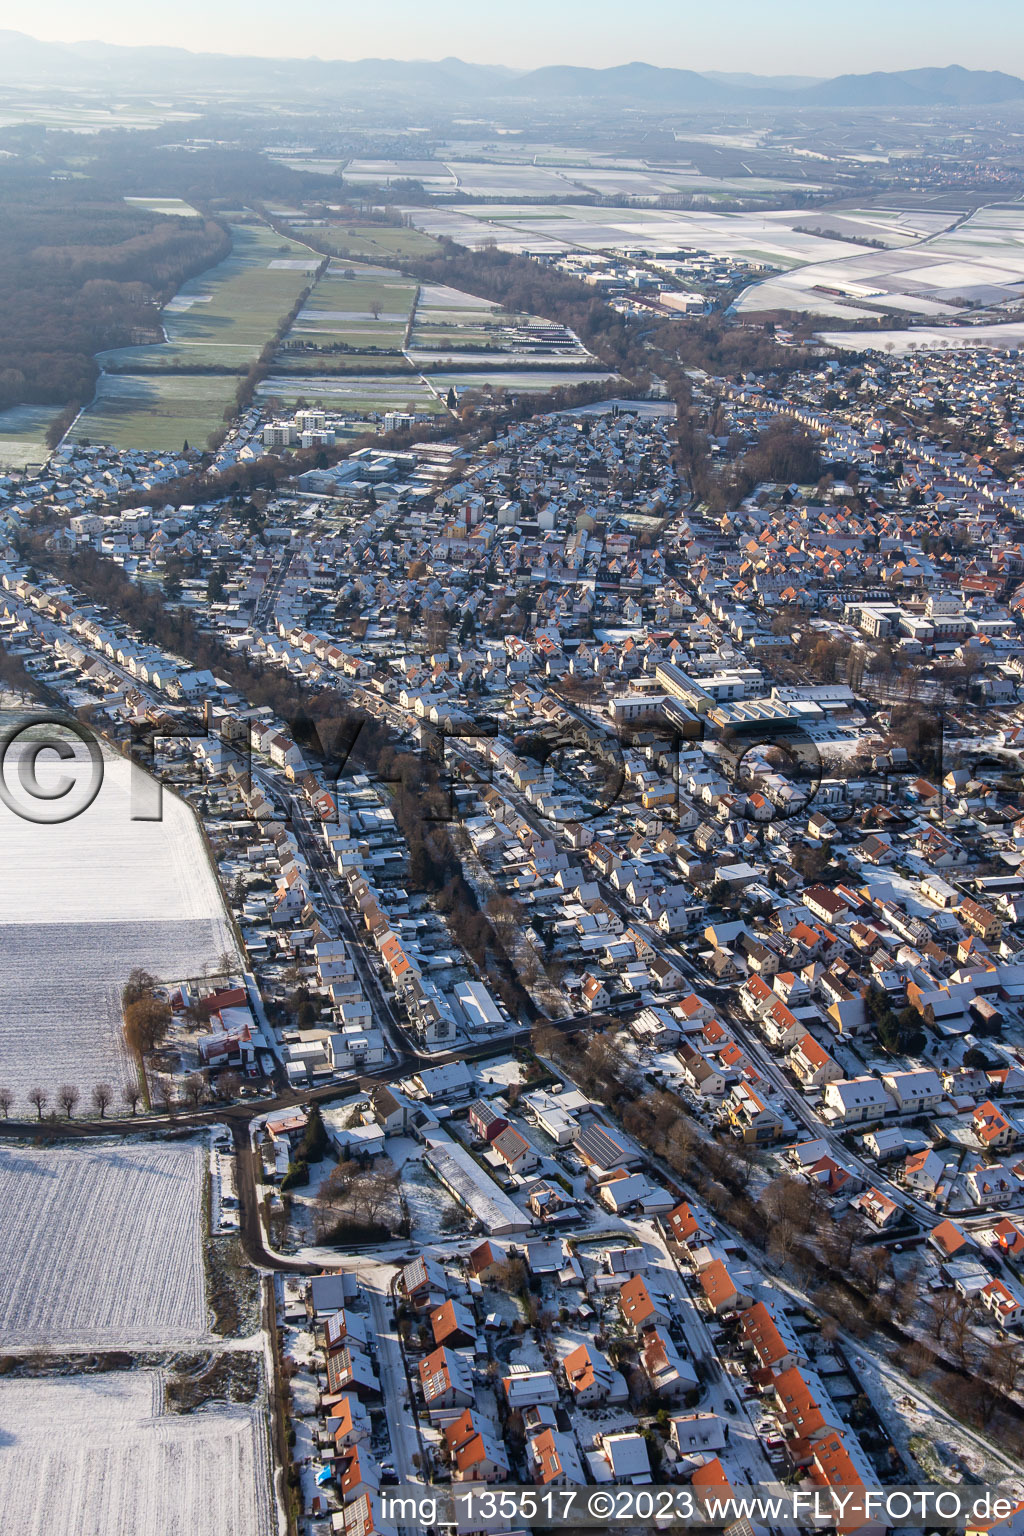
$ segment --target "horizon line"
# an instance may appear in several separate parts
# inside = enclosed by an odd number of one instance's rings
[[[510,75],[527,75],[543,69],[568,68],[599,74],[638,66],[660,72],[679,72],[703,77],[742,75],[754,80],[803,79],[811,83],[822,83],[848,75],[900,74],[921,70],[960,70],[966,73],[990,73],[1022,78],[995,66],[977,67],[965,66],[954,60],[944,64],[897,65],[866,70],[848,70],[833,74],[819,74],[798,69],[762,74],[755,70],[723,67],[705,68],[688,65],[655,64],[646,59],[634,58],[621,64],[592,65],[563,60],[525,66],[517,66],[462,57],[456,54],[402,56],[377,54],[324,56],[319,54],[299,55],[228,50],[219,48],[197,50],[172,43],[122,43],[99,37],[43,38],[17,28],[1,28],[0,33],[23,38],[44,47],[67,48],[98,46],[124,52],[163,51],[195,57],[219,57],[235,59],[256,59],[270,63],[289,64],[364,64],[377,63],[440,64],[450,61],[476,68],[499,70]]]

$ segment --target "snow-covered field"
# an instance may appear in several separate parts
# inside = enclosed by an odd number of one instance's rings
[[[0,802],[0,841],[8,877],[0,885],[0,1083],[15,1091],[19,1113],[32,1115],[24,1096],[36,1085],[53,1097],[62,1083],[73,1083],[82,1093],[82,1110],[86,1112],[92,1087],[104,1080],[119,1088],[130,1076],[121,1037],[120,989],[132,968],[140,966],[167,980],[212,973],[222,952],[236,954],[233,932],[198,828],[189,807],[170,793],[161,794],[160,820],[132,820],[133,814],[154,814],[156,784],[123,759],[106,757],[102,784],[94,802],[70,821],[49,826],[25,819]],[[5,786],[20,797],[18,771],[4,763]],[[40,758],[39,781],[54,771]],[[65,765],[69,777],[80,776],[78,762]]]
[[[269,1536],[274,1526],[266,1428],[257,1409],[223,1406],[186,1416],[164,1415],[161,1410],[162,1382],[159,1372],[142,1371],[85,1377],[5,1380],[0,1383],[0,1484],[6,1536],[138,1536],[138,1532],[163,1536]]]
[[[176,978],[211,970],[220,949],[231,948],[229,932],[208,921],[92,924],[46,923],[0,926],[0,1082],[15,1092],[14,1116],[33,1119],[36,1111],[27,1102],[28,1092],[37,1085],[49,1095],[49,1108],[56,1109],[56,1093],[64,1082],[77,1086],[81,1093],[80,1114],[91,1114],[90,1091],[98,1083],[111,1082],[119,1101],[120,1088],[137,1075],[124,1046],[121,1024],[120,988],[132,968],[141,966],[158,976]],[[114,1112],[126,1112],[117,1101]]]
[[[894,249],[864,251],[810,262],[799,269],[751,286],[737,299],[736,308],[741,311],[781,308],[850,318],[878,311],[902,310],[915,314],[946,317],[955,324],[962,316],[961,300],[990,306],[1017,302],[1024,277],[1024,206],[1018,205],[980,209],[956,227],[926,236],[913,245]]]
[[[72,1348],[163,1346],[208,1337],[203,1261],[201,1212],[205,1151],[197,1144],[145,1145],[110,1143],[80,1148],[40,1149],[4,1145],[0,1152],[0,1335],[6,1346]]]
[[[138,920],[224,920],[223,903],[191,810],[179,799],[165,790],[157,803],[155,781],[121,757],[105,756],[102,785],[94,802],[72,820],[43,826],[0,804],[0,841],[7,869],[17,876],[0,882],[0,925],[51,922],[108,923]],[[20,791],[17,768],[4,762],[4,777],[7,788],[32,810],[40,804]],[[50,773],[78,778],[80,768],[77,760],[64,766],[53,758]],[[45,760],[40,757],[38,778],[45,787]],[[158,820],[132,819],[158,813]]]
[[[820,339],[829,345],[849,350],[872,350],[900,355],[915,351],[962,349],[985,347],[1017,349],[1024,344],[1024,323],[1010,321],[1000,324],[953,327],[921,327],[905,330],[863,332],[834,330],[819,332]]]

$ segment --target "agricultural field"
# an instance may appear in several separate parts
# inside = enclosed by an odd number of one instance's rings
[[[71,434],[74,439],[145,450],[180,449],[185,440],[195,446],[204,445],[232,409],[239,380],[273,336],[303,290],[313,282],[321,258],[300,243],[277,234],[267,226],[235,223],[232,227],[233,247],[230,257],[183,286],[162,311],[166,342],[103,352],[96,357],[103,370],[94,401],[81,414]],[[191,373],[190,368],[212,371]]]
[[[369,414],[395,409],[440,413],[450,384],[473,388],[485,380],[480,370],[494,369],[494,384],[525,389],[543,389],[607,376],[593,371],[594,359],[574,337],[557,346],[529,329],[550,326],[544,318],[507,311],[487,299],[443,285],[421,285],[391,268],[334,262],[314,290],[277,354],[274,373],[259,387],[259,396],[289,405],[301,400]],[[402,351],[407,330],[411,339],[404,357]]]
[[[393,228],[377,225],[355,225],[343,223],[329,225],[323,234],[339,256],[384,263],[395,263],[406,257],[433,254],[439,248],[436,240],[414,228]]]
[[[457,177],[442,161],[434,159],[409,159],[405,160],[362,158],[354,158],[343,165],[342,174],[344,180],[354,185],[373,185],[388,186],[394,180],[414,180],[420,182],[427,191],[450,192],[457,189]]]
[[[201,215],[197,209],[182,199],[172,197],[150,196],[126,196],[124,200],[133,206],[165,216],[192,218],[200,218]]]
[[[16,99],[4,99],[0,108],[0,128],[23,123],[35,123],[50,129],[58,129],[85,134],[131,129],[141,130],[154,129],[169,123],[183,124],[197,120],[201,114],[164,105],[144,104],[135,100],[96,105],[91,97],[77,102],[71,99],[66,103],[49,99],[48,93],[35,100],[24,91],[18,91]],[[2,98],[12,96],[12,92],[5,90]]]
[[[0,925],[49,922],[59,910],[61,920],[72,923],[167,922],[193,920],[210,922],[225,939],[230,932],[224,903],[194,813],[179,797],[163,789],[144,771],[120,756],[105,753],[102,783],[95,800],[83,813],[54,827],[26,820],[0,802],[0,840],[11,867],[18,869],[18,879],[0,883]],[[37,765],[41,784],[46,772],[44,755]],[[77,767],[69,762],[55,766],[76,775]],[[18,778],[8,762],[7,781]]]
[[[0,1146],[0,1304],[0,1331],[6,1348],[87,1349],[173,1346],[209,1335],[201,1236],[205,1151],[201,1144],[145,1145],[119,1142],[60,1148]]]
[[[490,372],[482,371],[474,372],[469,369],[440,369],[429,374],[430,382],[443,396],[452,385],[460,393],[465,390],[526,392],[549,391],[586,383],[611,383],[618,376],[605,370],[595,369],[505,369]]]
[[[991,310],[1020,304],[1024,282],[1024,203],[982,208],[960,222],[953,214],[931,215],[942,227],[922,228],[919,237],[884,250],[852,251],[843,258],[809,262],[799,269],[750,287],[737,302],[737,308],[745,311],[781,308],[848,319],[894,312],[931,319],[962,320],[964,304]],[[911,228],[923,217],[917,213],[902,215],[893,210],[877,210],[870,216],[878,221],[883,213],[898,220],[896,227]]]
[[[779,255],[780,265],[818,261],[856,254],[860,248],[846,240],[804,233],[792,225],[815,222],[812,215],[806,211],[756,212],[673,211],[650,208],[611,208],[567,203],[556,206],[484,203],[467,208],[403,208],[418,228],[439,237],[445,235],[474,249],[493,241],[502,249],[521,252],[622,251],[641,249],[666,253],[687,249],[757,260]]]
[[[348,358],[353,350],[400,353],[417,289],[414,281],[391,269],[334,262],[314,289],[305,308],[299,314],[278,352],[277,363],[283,368],[306,357],[319,358],[321,368],[328,369]],[[335,347],[347,349],[333,353]]]
[[[333,409],[373,413],[395,409],[422,412],[441,412],[444,408],[443,397],[438,397],[416,373],[407,368],[406,372],[292,375],[276,374],[269,377],[257,391],[258,397],[279,399],[283,404],[290,405],[301,399]]]
[[[272,1536],[276,1526],[266,1425],[258,1409],[217,1404],[191,1416],[164,1413],[162,1373],[140,1370],[74,1377],[5,1379],[0,1382],[0,1472],[7,1536],[129,1536],[143,1532],[179,1536],[200,1531],[206,1536]]]
[[[521,199],[559,198],[567,200],[584,195],[621,196],[652,201],[664,195],[697,194],[707,197],[750,197],[779,193],[799,186],[804,191],[809,184],[754,176],[727,178],[703,176],[689,160],[666,166],[557,149],[532,157],[492,150],[478,158],[414,160],[363,159],[350,161],[343,169],[343,179],[354,184],[389,185],[393,180],[417,180],[429,193],[462,194],[471,197]]]
[[[152,368],[165,373],[183,366],[222,366],[241,371],[253,361],[314,274],[322,258],[303,245],[278,234],[265,225],[232,224],[233,251],[224,261],[183,285],[161,314],[168,342],[149,346],[119,349],[98,354],[98,360],[106,369],[129,366],[134,373]]]
[[[197,375],[149,372],[137,374],[101,374],[93,403],[81,414],[69,435],[74,441],[113,444],[122,448],[156,452],[179,450],[186,441],[192,446],[203,447],[213,432],[224,424],[226,413],[233,413],[239,379],[232,374]]]
[[[1018,349],[1024,346],[1024,322],[1008,322],[1001,324],[966,326],[920,327],[908,330],[824,331],[817,333],[827,344],[847,350],[861,351],[869,349],[899,355],[912,351],[920,352],[972,348]]]
[[[80,816],[52,827],[24,819],[0,803],[0,845],[19,876],[0,887],[0,1081],[14,1092],[19,1111],[31,1115],[25,1096],[36,1085],[53,1097],[64,1082],[79,1087],[85,1112],[91,1090],[98,1082],[111,1082],[117,1090],[131,1077],[121,1034],[120,988],[132,969],[141,966],[165,981],[219,973],[223,954],[237,960],[234,934],[197,825],[189,807],[166,791],[161,795],[160,820],[132,820],[132,812],[154,814],[154,781],[121,758],[110,757],[97,798]],[[15,782],[9,753],[7,782]],[[80,770],[70,763],[66,770],[74,777]],[[39,760],[40,781],[47,771]]]
[[[21,468],[27,464],[41,462],[47,457],[46,434],[51,424],[59,414],[59,407],[23,405],[0,412],[0,468]]]

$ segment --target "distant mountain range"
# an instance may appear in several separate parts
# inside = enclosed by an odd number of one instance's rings
[[[403,95],[437,104],[482,106],[487,102],[609,105],[683,110],[736,107],[842,109],[873,109],[1024,104],[1024,80],[1002,72],[969,70],[959,66],[843,75],[827,80],[801,76],[769,76],[663,68],[638,62],[602,69],[557,64],[524,72],[448,58],[439,61],[280,59],[196,53],[176,48],[132,48],[96,42],[66,44],[42,42],[18,31],[0,31],[0,83],[57,85],[224,94],[240,91],[293,92],[299,94]]]

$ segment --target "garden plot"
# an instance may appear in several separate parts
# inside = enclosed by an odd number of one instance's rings
[[[200,1144],[146,1145],[120,1143],[57,1149],[4,1145],[0,1154],[0,1332],[6,1347],[48,1348],[159,1347],[200,1340],[208,1335],[202,1243],[202,1209],[205,1154]]]
[[[25,820],[0,803],[0,837],[9,869],[19,873],[0,887],[0,1082],[14,1092],[23,1113],[27,1091],[38,1085],[52,1097],[65,1082],[80,1089],[85,1110],[93,1086],[106,1081],[118,1088],[131,1077],[121,1034],[120,989],[132,969],[140,966],[165,980],[216,974],[222,954],[238,961],[233,931],[198,827],[188,806],[164,790],[161,821],[132,821],[132,780],[137,774],[136,810],[155,810],[154,782],[122,758],[110,758],[97,799],[81,815],[63,824],[48,826]]]
[[[463,1210],[418,1158],[412,1157],[401,1168],[400,1197],[410,1222],[410,1237],[414,1242],[428,1243],[447,1233],[466,1231],[470,1221]]]
[[[181,1536],[200,1531],[206,1536],[270,1536],[275,1527],[267,1430],[258,1409],[219,1405],[189,1416],[162,1413],[162,1377],[157,1371],[139,1371],[74,1378],[8,1379],[0,1382],[0,1479],[7,1536],[134,1536],[134,1532]]]
[[[594,359],[577,338],[571,336],[571,345],[550,345],[537,331],[552,324],[542,317],[507,311],[483,298],[442,285],[426,285],[421,289],[408,350],[409,359],[427,372],[439,367],[473,370],[488,367],[528,366],[558,369],[593,364]]]

